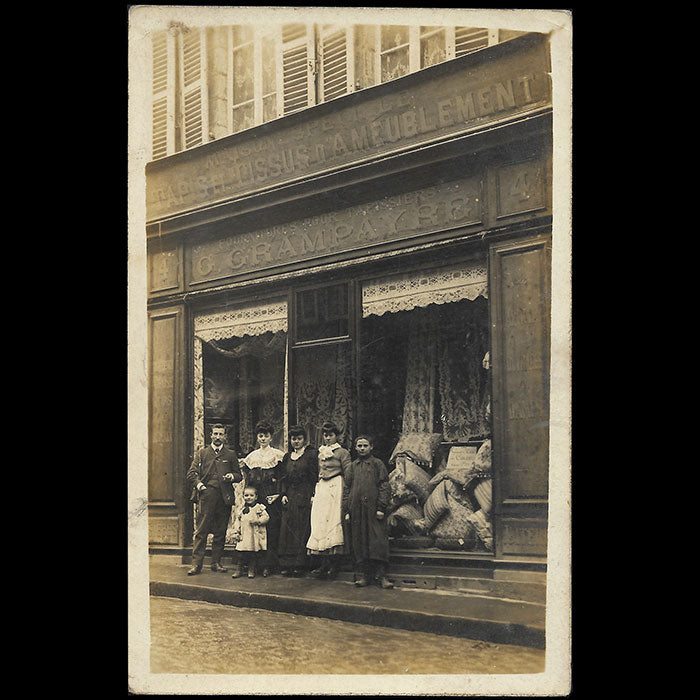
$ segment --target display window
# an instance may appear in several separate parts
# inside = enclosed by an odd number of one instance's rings
[[[407,546],[492,552],[490,457],[487,465],[480,463],[490,451],[490,374],[488,361],[490,344],[487,272],[485,260],[373,279],[363,283],[360,346],[359,430],[375,436],[375,454],[388,465],[392,497],[388,521],[395,543]]]
[[[488,361],[490,344],[487,267],[485,259],[360,280],[348,280],[289,291],[288,296],[195,317],[195,440],[204,445],[212,423],[223,423],[228,429],[228,444],[242,457],[255,448],[254,424],[263,419],[274,426],[272,446],[286,451],[286,431],[292,423],[305,426],[311,445],[321,445],[321,425],[330,420],[338,427],[339,442],[352,451],[353,437],[362,432],[374,437],[374,454],[387,465],[392,481],[391,532],[394,538],[450,549],[489,550],[490,506],[490,460],[477,466],[477,453],[490,442],[491,379]]]

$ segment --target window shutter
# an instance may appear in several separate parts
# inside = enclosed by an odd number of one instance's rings
[[[354,91],[354,64],[353,37],[351,28],[339,28],[333,25],[323,25],[320,41],[320,101],[325,102]]]
[[[455,56],[458,57],[489,46],[489,33],[488,29],[468,27],[455,27]]]
[[[282,25],[282,69],[283,91],[283,114],[286,115],[315,104],[314,75],[314,66],[315,62],[313,33],[308,25],[297,23]]]
[[[206,75],[206,41],[204,29],[191,29],[184,32],[180,38],[180,66],[182,137],[182,144],[185,149],[193,147],[208,141],[208,105]]]
[[[174,152],[174,58],[174,47],[172,38],[167,32],[160,32],[153,36],[152,54],[152,158],[157,159]]]

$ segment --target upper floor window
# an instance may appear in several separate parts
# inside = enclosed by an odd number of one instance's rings
[[[187,28],[158,33],[153,39],[152,84],[152,155],[154,159],[259,125],[350,93],[357,89],[383,83],[497,43],[500,31],[473,27],[386,25],[379,26],[291,23],[282,25],[238,25],[225,27]]]

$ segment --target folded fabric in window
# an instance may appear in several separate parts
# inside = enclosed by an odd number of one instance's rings
[[[423,509],[424,518],[426,525],[428,531],[448,509],[449,505],[447,501],[446,483],[442,480],[432,492],[424,504]]]
[[[448,505],[451,498],[461,506],[472,512],[476,509],[476,504],[470,497],[467,490],[459,484],[448,479],[445,479],[445,490],[448,497]]]
[[[412,460],[402,456],[397,456],[396,461],[396,468],[403,471],[405,485],[417,496],[419,504],[422,506],[430,495],[432,488],[430,485],[430,475],[422,468]]]
[[[423,513],[419,506],[414,503],[404,503],[395,511],[389,515],[387,521],[391,531],[397,534],[420,535],[424,533],[424,524],[422,519]]]
[[[483,476],[491,476],[492,456],[492,449],[491,440],[488,439],[483,442],[476,455],[474,462],[474,468],[475,472]]]
[[[488,551],[493,551],[493,540],[491,523],[489,521],[482,510],[479,510],[469,516],[469,520],[472,525],[477,536],[483,547]]]
[[[433,456],[443,438],[442,433],[432,433],[423,432],[419,433],[409,433],[401,434],[397,443],[389,459],[389,463],[393,463],[397,455],[402,454],[406,454],[415,462],[421,466],[428,467],[431,465]]]
[[[389,504],[389,512],[393,511],[403,504],[409,502],[416,504],[418,503],[418,497],[416,493],[407,486],[403,469],[397,467],[390,472],[389,477],[389,482],[391,493]]]
[[[492,479],[484,479],[479,481],[474,490],[474,495],[480,507],[486,515],[490,514],[492,506]]]
[[[446,512],[431,529],[431,533],[436,537],[436,547],[440,540],[457,540],[458,548],[467,549],[474,549],[477,540],[475,528],[470,519],[473,514],[470,510],[464,507],[448,495],[447,498],[448,504],[448,508]]]

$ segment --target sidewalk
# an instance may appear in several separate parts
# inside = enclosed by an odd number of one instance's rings
[[[375,586],[360,588],[345,580],[326,581],[307,578],[299,579],[279,576],[231,579],[231,573],[213,572],[205,565],[200,575],[187,577],[189,565],[180,563],[179,558],[167,555],[150,555],[150,594],[154,595],[292,613],[386,627],[420,631],[499,643],[545,648],[545,608],[542,604],[445,591],[406,589],[383,590]]]

